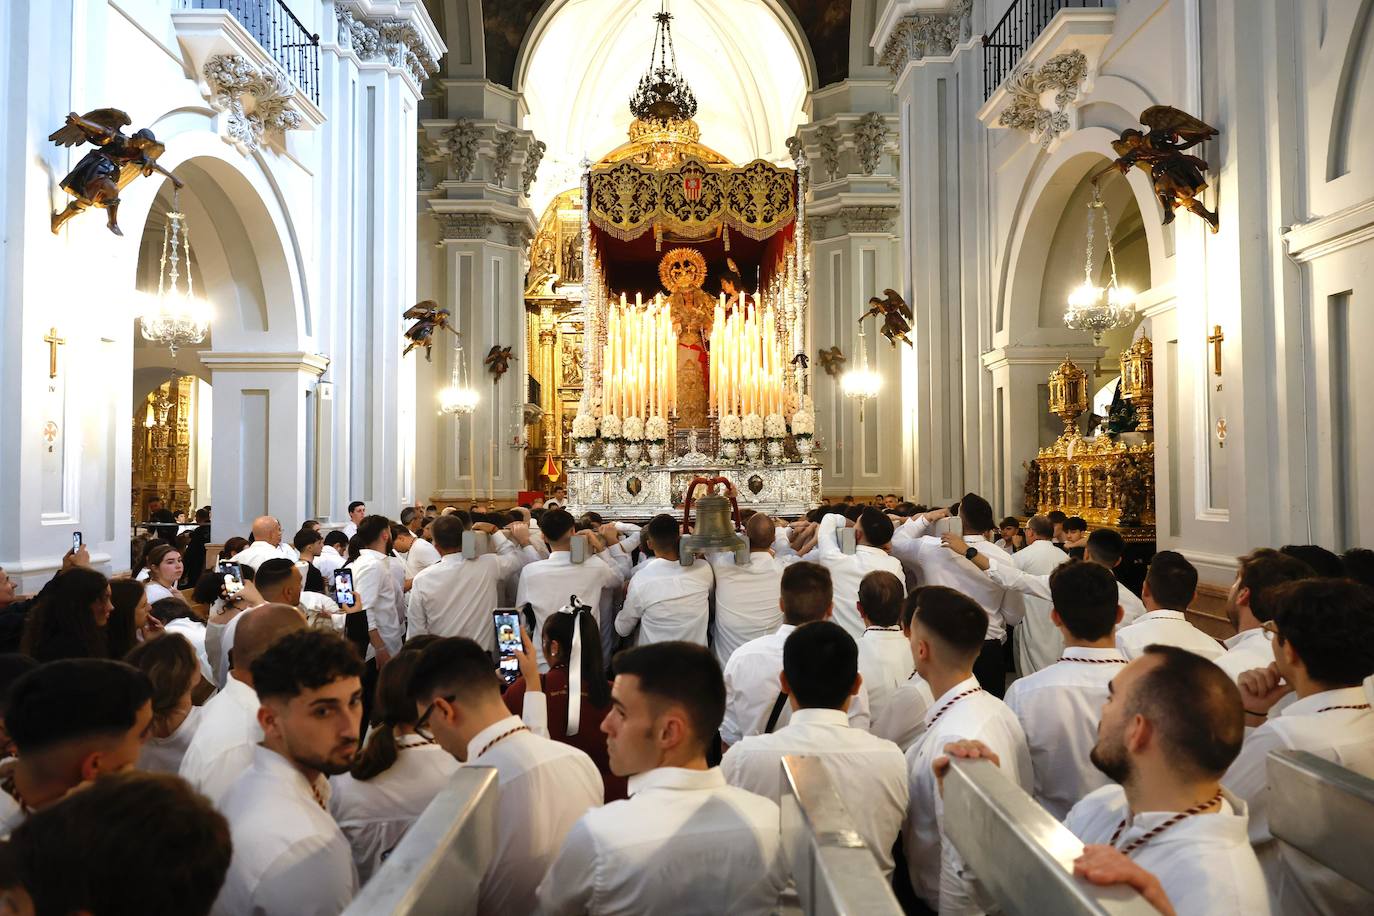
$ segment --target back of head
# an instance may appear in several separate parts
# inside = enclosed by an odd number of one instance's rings
[[[1346,551],[1342,556],[1342,561],[1346,577],[1369,587],[1374,587],[1374,550],[1363,548],[1353,548]]]
[[[677,706],[683,709],[699,748],[704,751],[717,733],[724,716],[726,696],[721,669],[713,654],[703,646],[687,642],[668,641],[655,643],[626,650],[615,656],[616,677],[633,676],[638,678],[638,689],[659,704]]]
[[[1009,528],[1021,528],[1020,523],[1018,519],[1014,517],[1009,516],[1003,518],[998,524],[998,529]]]
[[[166,597],[154,602],[149,608],[149,613],[160,621],[165,623],[184,618],[196,619],[190,606],[179,597]]]
[[[1081,560],[1071,560],[1056,567],[1050,574],[1049,585],[1054,608],[1058,613],[1065,627],[1075,638],[1086,641],[1098,641],[1110,635],[1116,625],[1119,596],[1116,579],[1110,571],[1100,565]]]
[[[330,547],[338,552],[342,553],[347,549],[348,543],[348,536],[341,530],[336,529],[329,532],[324,536],[324,545]]]
[[[802,708],[840,709],[851,695],[858,672],[858,647],[853,638],[838,624],[822,620],[799,627],[786,638],[783,651],[783,668],[791,695]]]
[[[1331,687],[1357,686],[1374,672],[1374,590],[1350,580],[1309,578],[1273,587],[1270,599],[1279,639],[1293,648],[1313,681]]]
[[[236,626],[231,651],[233,668],[251,671],[252,663],[278,639],[288,634],[305,628],[305,621],[300,611],[293,606],[281,604],[264,604],[244,613]]]
[[[285,584],[298,574],[294,563],[289,559],[282,557],[274,557],[259,564],[255,573],[254,583],[259,592],[266,598],[275,599]]]
[[[45,586],[27,621],[22,650],[40,661],[49,661],[55,658],[77,656],[86,657],[107,657],[107,634],[96,623],[93,608],[104,596],[109,582],[101,572],[85,567],[75,566],[59,573]]]
[[[0,719],[3,719],[9,704],[9,698],[14,684],[24,675],[38,667],[38,663],[28,656],[18,653],[5,653],[0,655]]]
[[[119,578],[109,580],[113,610],[115,614],[128,614],[131,618],[140,601],[145,597],[146,588],[144,584],[132,578]],[[216,589],[216,598],[219,593]]]
[[[401,510],[399,518],[401,524],[405,526],[409,526],[420,512],[416,507],[408,506]]]
[[[292,543],[293,547],[299,552],[303,551],[317,542],[322,541],[323,537],[318,529],[312,528],[303,528],[293,536]]]
[[[1049,540],[1053,538],[1054,528],[1053,524],[1047,516],[1043,515],[1034,515],[1029,518],[1025,526],[1028,530],[1032,531],[1038,539]]]
[[[776,528],[771,518],[765,513],[754,513],[744,522],[744,528],[751,550],[763,551],[770,548],[774,542],[776,535]]]
[[[904,617],[909,627],[919,623],[925,634],[930,636],[947,663],[970,663],[982,651],[988,626],[988,616],[979,605],[963,593],[944,586],[925,586],[915,589],[908,597]]]
[[[1333,552],[1318,545],[1309,544],[1307,545],[1286,545],[1280,548],[1281,552],[1304,562],[1319,576],[1331,578],[1341,578],[1345,576],[1345,570],[1340,557]]]
[[[439,696],[455,696],[460,703],[500,701],[501,685],[490,653],[473,640],[463,637],[448,637],[431,644],[422,651],[410,679],[409,694],[414,702],[427,704]]]
[[[1238,754],[1244,738],[1244,713],[1238,688],[1223,670],[1206,658],[1176,646],[1149,645],[1143,655],[1157,662],[1134,683],[1126,710],[1128,715],[1142,714],[1158,733],[1170,765],[1202,778],[1217,778],[1224,774]]]
[[[262,516],[255,519],[251,524],[250,533],[255,541],[263,540],[269,537],[280,527],[280,523],[274,517],[268,516]]]
[[[339,635],[309,628],[289,633],[274,642],[252,662],[251,668],[255,690],[260,699],[292,699],[306,690],[321,688],[343,678],[363,676],[363,663],[353,645]]]
[[[1109,568],[1114,568],[1125,555],[1125,541],[1117,531],[1105,528],[1100,528],[1093,531],[1088,537],[1085,548],[1085,557]]]
[[[176,775],[131,771],[105,776],[27,819],[15,831],[10,845],[19,879],[32,899],[36,914],[90,913],[99,916],[144,916],[155,912],[202,916],[210,912],[232,860],[229,824],[210,802]]]
[[[1167,550],[1156,553],[1151,560],[1145,582],[1155,602],[1163,608],[1182,611],[1189,607],[1195,595],[1198,579],[1197,569],[1179,553]]]
[[[462,537],[466,527],[462,520],[455,515],[437,517],[431,526],[431,534],[435,548],[451,553],[460,550],[462,545]]]
[[[865,544],[875,547],[883,547],[891,541],[894,529],[891,519],[879,509],[872,507],[863,508],[857,523],[863,531],[863,539]]]
[[[226,540],[220,554],[221,560],[228,561],[247,548],[248,544],[247,539],[239,536],[235,536]]]
[[[20,677],[12,687],[4,725],[21,755],[32,755],[70,741],[104,737],[119,738],[133,727],[139,710],[152,696],[152,685],[142,672],[125,663],[104,659],[66,659],[45,664]]]
[[[859,584],[858,601],[866,618],[875,626],[890,627],[897,625],[900,620],[905,589],[901,580],[893,573],[881,570],[875,570],[865,575]]]
[[[1052,526],[1057,525],[1062,525],[1067,519],[1067,515],[1063,512],[1059,510],[1053,510],[1046,515]]]
[[[565,510],[559,508],[545,511],[540,520],[540,529],[548,543],[560,542],[574,530],[575,521],[572,515]]]
[[[958,515],[962,523],[964,533],[982,534],[994,528],[995,518],[991,506],[988,501],[976,494],[970,492],[960,500]]]
[[[657,556],[665,553],[673,554],[677,553],[681,529],[678,520],[672,516],[665,513],[654,516],[644,528],[644,534],[652,545]]]
[[[1249,590],[1249,606],[1252,614],[1259,622],[1266,622],[1274,618],[1273,592],[1278,586],[1288,582],[1314,577],[1316,573],[1305,562],[1272,548],[1259,548],[1238,559],[1238,576],[1239,586]]]
[[[382,535],[390,530],[391,524],[390,520],[384,516],[378,515],[368,515],[359,523],[356,536],[359,544],[364,549],[372,547]]]
[[[410,695],[411,677],[421,657],[421,651],[410,649],[408,642],[405,648],[383,667],[378,675],[371,713],[372,724],[376,727],[369,735],[366,743],[358,753],[350,769],[355,779],[366,781],[386,771],[399,758],[399,749],[396,743],[396,729],[401,726],[412,726],[419,720],[416,706]]]
[[[818,564],[807,562],[797,562],[786,567],[782,574],[780,584],[780,607],[786,623],[796,626],[824,619],[831,610],[833,595],[832,579],[829,570]]]
[[[189,641],[179,633],[169,632],[139,644],[128,653],[124,660],[147,675],[152,687],[152,709],[155,720],[173,713],[199,677],[200,670],[195,650]]]
[[[1063,526],[1064,531],[1069,532],[1084,532],[1088,530],[1088,525],[1086,520],[1080,516],[1071,516],[1064,521]]]
[[[562,660],[571,665],[571,653],[574,637],[574,625],[580,629],[579,641],[581,658],[581,688],[593,706],[602,707],[610,704],[610,689],[606,674],[597,620],[590,611],[585,610],[577,614],[561,613],[551,614],[544,622],[544,636],[551,642],[556,642],[562,649]]]

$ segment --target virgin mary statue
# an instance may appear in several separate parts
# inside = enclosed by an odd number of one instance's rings
[[[691,248],[678,248],[668,251],[659,264],[659,277],[667,291],[677,338],[677,400],[678,422],[682,428],[704,428],[708,426],[708,343],[713,323],[715,300],[701,288],[707,276],[706,261],[701,253]]]

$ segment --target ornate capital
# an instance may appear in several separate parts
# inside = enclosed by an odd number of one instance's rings
[[[453,163],[454,177],[459,181],[466,181],[470,179],[477,161],[478,149],[481,137],[479,130],[473,122],[467,119],[461,119],[445,132],[446,144]]]
[[[524,222],[512,221],[502,223],[505,234],[507,244],[517,248],[527,245],[533,239],[533,234]]]
[[[407,20],[366,20],[347,7],[338,6],[335,11],[338,28],[338,42],[341,47],[352,50],[361,61],[385,60],[389,65],[406,68],[417,85],[438,72],[439,67],[433,51],[413,24]]]
[[[890,232],[898,216],[898,208],[894,206],[850,206],[839,209],[838,215],[846,232],[855,233],[881,233]]]
[[[530,192],[532,186],[536,179],[539,167],[547,147],[543,141],[534,140],[527,149],[524,167],[521,174],[522,193],[527,196]]]
[[[446,240],[486,240],[497,221],[489,215],[477,213],[435,213],[440,225],[440,238]]]
[[[903,18],[893,29],[880,55],[880,62],[889,68],[895,78],[908,62],[921,60],[928,56],[949,56],[955,47],[971,38],[972,0],[953,0],[944,13],[916,13]]]
[[[1083,52],[1075,49],[1050,57],[1040,68],[1020,67],[1007,79],[1007,91],[1012,100],[998,117],[998,125],[1026,131],[1043,146],[1048,146],[1056,139],[1073,128],[1069,107],[1078,99],[1088,74],[1087,59]],[[1047,108],[1046,103],[1052,104],[1054,108]]]
[[[828,179],[832,181],[838,179],[840,167],[840,139],[836,126],[832,124],[823,124],[816,130],[816,138],[819,146],[820,158]]]
[[[296,90],[282,71],[272,68],[260,68],[242,56],[235,54],[219,54],[208,59],[203,68],[203,74],[211,89],[211,106],[227,114],[226,139],[246,155],[265,146],[270,136],[301,127],[301,115],[287,106]]]
[[[517,135],[512,131],[498,128],[496,130],[496,136],[492,175],[495,185],[504,186],[516,147]]]
[[[873,175],[881,160],[883,148],[889,133],[885,117],[879,112],[867,112],[859,121],[855,130],[855,138],[862,171],[866,175]]]
[[[804,180],[809,177],[810,169],[803,142],[797,135],[786,138],[786,146],[789,153],[799,174]]]

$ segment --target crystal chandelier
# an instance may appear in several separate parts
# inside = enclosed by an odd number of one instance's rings
[[[1135,317],[1135,295],[1133,291],[1118,284],[1109,216],[1101,197],[1098,185],[1094,182],[1088,217],[1084,283],[1068,296],[1068,309],[1065,314],[1065,324],[1072,329],[1090,331],[1095,345],[1100,345],[1103,332],[1131,324]],[[1099,287],[1093,284],[1093,248],[1095,224],[1099,210],[1103,223],[1110,277],[1109,287]]]
[[[663,123],[690,120],[697,112],[697,101],[686,80],[678,71],[671,31],[672,15],[666,11],[667,0],[663,0],[660,12],[654,16],[657,26],[649,67],[641,78],[630,100],[630,110],[635,117],[643,121]]]
[[[441,413],[452,416],[469,416],[474,412],[480,400],[480,395],[470,384],[466,368],[461,334],[458,334],[458,341],[455,346],[454,361],[454,368],[451,374],[450,385],[439,393],[439,408]]]
[[[167,345],[174,357],[178,347],[200,344],[210,329],[211,314],[209,304],[194,295],[190,267],[189,231],[185,224],[185,215],[179,209],[179,189],[174,189],[171,207],[167,215],[161,256],[158,289],[155,295],[145,297],[145,310],[140,317],[141,334],[146,341]],[[180,283],[180,264],[183,254],[187,263],[184,290]]]
[[[860,324],[858,339],[858,366],[844,373],[841,379],[841,387],[845,396],[858,402],[859,408],[859,421],[863,423],[865,402],[869,399],[876,397],[881,387],[881,377],[877,372],[869,367],[866,346],[866,337],[864,329]]]

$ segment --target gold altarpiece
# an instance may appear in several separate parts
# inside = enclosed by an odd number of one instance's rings
[[[192,376],[178,376],[158,386],[136,405],[132,422],[133,449],[132,502],[132,514],[137,517],[151,497],[158,497],[172,510],[190,508],[192,493],[190,463],[193,428],[193,392],[196,379]],[[137,524],[145,519],[136,517],[131,520]]]

